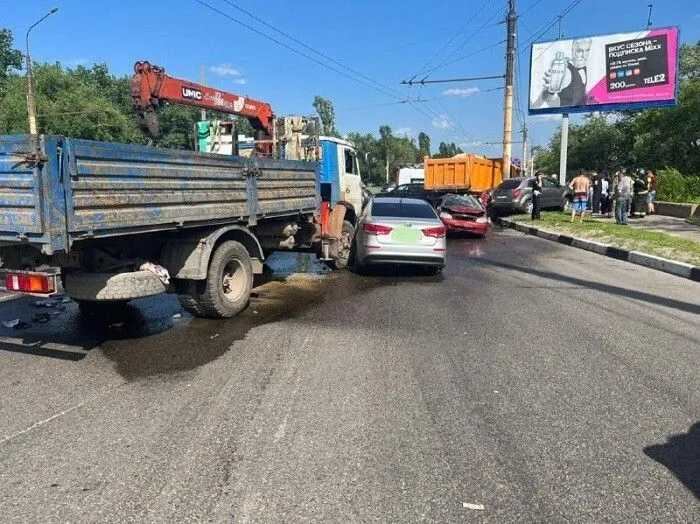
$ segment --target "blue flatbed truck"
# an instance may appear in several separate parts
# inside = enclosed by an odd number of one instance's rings
[[[165,292],[178,294],[184,307],[198,316],[221,318],[234,316],[247,306],[255,273],[262,273],[265,257],[274,250],[312,250],[338,267],[347,265],[355,222],[362,208],[358,162],[352,144],[339,139],[321,139],[321,161],[251,158],[41,135],[37,145],[30,135],[0,135],[0,282],[8,291],[48,296],[62,289],[84,309],[100,304],[113,304]]]

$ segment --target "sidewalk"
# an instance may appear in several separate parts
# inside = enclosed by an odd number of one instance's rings
[[[644,230],[661,232],[678,237],[693,240],[700,243],[700,226],[691,224],[680,218],[658,215],[649,215],[641,219],[635,219],[631,218],[628,220],[629,226]],[[615,223],[614,217],[609,219],[599,215],[594,215],[590,218],[608,223]]]

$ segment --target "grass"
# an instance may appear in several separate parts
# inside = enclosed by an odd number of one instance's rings
[[[681,238],[661,232],[644,230],[633,227],[604,222],[589,218],[580,223],[578,216],[575,223],[570,223],[571,215],[557,212],[543,212],[540,220],[534,222],[537,226],[549,231],[568,234],[575,237],[588,239],[625,249],[637,251],[661,257],[700,266],[700,243],[690,239]],[[520,223],[533,223],[530,217],[525,215],[514,215],[511,219]]]

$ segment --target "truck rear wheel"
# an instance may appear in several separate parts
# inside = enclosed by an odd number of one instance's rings
[[[187,286],[185,295],[180,295],[180,301],[184,308],[198,316],[214,318],[231,318],[247,307],[252,289],[253,279],[252,265],[249,253],[243,245],[235,241],[226,241],[216,249],[210,263],[207,278],[203,281],[190,282]]]
[[[338,240],[338,253],[334,260],[334,264],[337,269],[344,269],[348,267],[348,264],[351,258],[351,252],[353,248],[353,244],[355,229],[352,223],[344,219],[342,226],[341,236]]]

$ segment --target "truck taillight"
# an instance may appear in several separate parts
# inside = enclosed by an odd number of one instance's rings
[[[512,194],[514,199],[519,199],[522,193],[522,189],[519,188],[517,189],[512,190]]]
[[[422,231],[424,236],[430,237],[441,238],[446,236],[446,228],[443,226],[438,227],[424,228]]]
[[[48,294],[56,292],[56,286],[55,275],[36,274],[26,273],[5,273],[5,286],[8,291]]]

